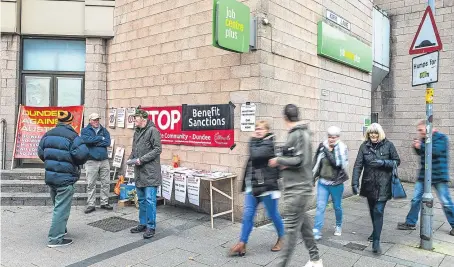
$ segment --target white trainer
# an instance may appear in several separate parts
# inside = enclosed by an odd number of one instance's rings
[[[340,226],[336,226],[335,229],[334,235],[337,236],[341,236],[342,232],[342,228]]]
[[[322,238],[321,232],[319,230],[315,229],[313,229],[314,239],[318,241],[319,240]]]
[[[321,259],[317,261],[308,261],[304,267],[323,267],[323,264]]]

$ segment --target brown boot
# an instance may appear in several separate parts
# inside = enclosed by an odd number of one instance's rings
[[[244,256],[246,253],[246,244],[242,242],[237,243],[235,246],[231,248],[229,252],[229,256],[236,256],[236,255],[240,256]]]
[[[272,252],[276,252],[280,251],[283,245],[283,239],[281,238],[279,238],[276,243],[271,250]]]

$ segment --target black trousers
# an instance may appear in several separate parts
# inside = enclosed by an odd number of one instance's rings
[[[367,198],[368,202],[370,214],[373,226],[373,240],[380,240],[381,232],[382,232],[383,224],[384,209],[386,205],[387,201],[378,201],[373,199]]]

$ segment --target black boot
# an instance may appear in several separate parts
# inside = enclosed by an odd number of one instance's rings
[[[373,232],[368,238],[367,240],[370,242],[374,241],[373,240]]]
[[[378,254],[382,254],[382,252],[380,244],[380,240],[373,240],[372,249],[373,253]]]
[[[145,239],[149,239],[153,237],[155,234],[155,229],[153,229],[147,228],[144,234],[143,233],[143,238]]]

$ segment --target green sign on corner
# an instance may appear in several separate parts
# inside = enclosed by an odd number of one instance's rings
[[[248,6],[234,0],[214,0],[213,13],[213,46],[223,49],[241,53],[249,52],[250,38],[250,10]]]
[[[317,53],[320,55],[350,66],[366,72],[372,72],[372,48],[368,45],[334,27],[323,21],[318,22],[318,32]]]

